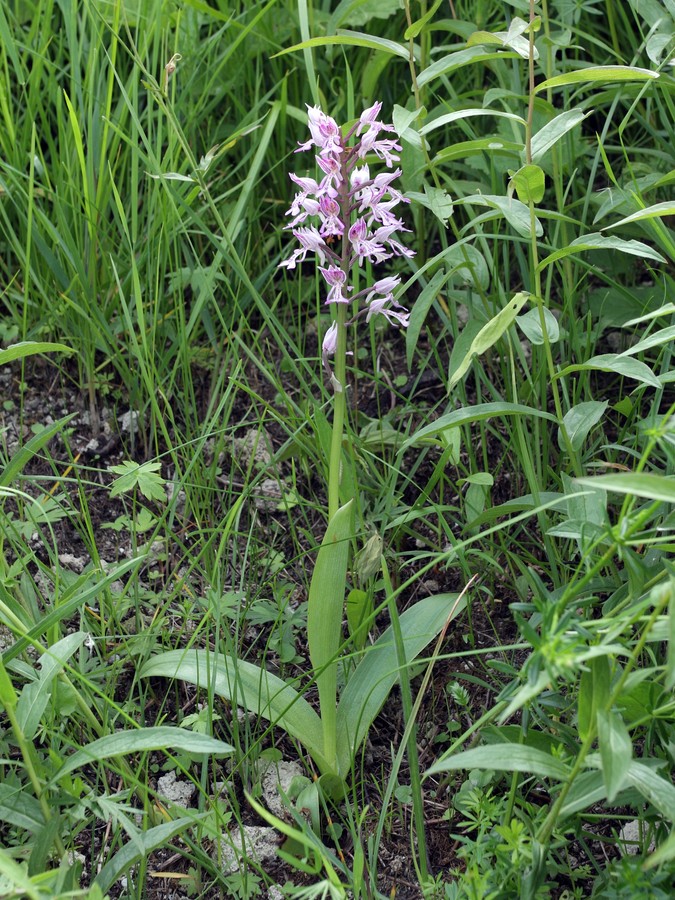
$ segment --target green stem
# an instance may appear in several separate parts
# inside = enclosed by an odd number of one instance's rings
[[[329,467],[328,492],[328,512],[330,521],[340,507],[340,489],[343,435],[346,409],[346,365],[347,337],[346,324],[347,306],[343,304],[337,304],[337,315],[336,319],[338,331],[337,346],[335,356],[335,378],[340,387],[334,391],[333,408],[333,418]]]

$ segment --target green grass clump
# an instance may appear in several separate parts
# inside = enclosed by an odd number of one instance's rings
[[[675,664],[673,382],[675,232],[673,226],[675,9],[669,0],[566,2],[341,3],[131,0],[11,0],[0,7],[0,891],[10,897],[148,897],[179,885],[188,896],[262,896],[273,882],[288,896],[437,897],[666,897],[675,872],[673,760]],[[307,603],[314,562],[325,528],[333,395],[321,363],[321,340],[331,318],[311,266],[293,274],[277,267],[289,250],[285,215],[294,194],[287,173],[309,163],[293,153],[306,134],[306,104],[349,122],[378,99],[400,134],[407,242],[417,253],[383,273],[363,269],[362,287],[385,274],[400,274],[412,320],[404,333],[372,321],[349,363],[342,487],[354,498],[356,536],[350,549],[349,586],[365,605],[368,637],[340,638],[337,677],[340,692],[389,621],[424,596],[462,594],[467,606],[415,662],[397,666],[406,716],[396,694],[374,724],[341,789],[317,774],[278,716],[245,714],[241,672],[270,671],[317,705],[316,679],[307,650]],[[195,683],[142,675],[164,651],[224,655],[241,666],[226,692],[209,670]],[[285,819],[260,807],[262,768],[281,759],[300,761],[303,771],[285,791]],[[279,862],[259,862],[246,827],[269,819],[285,836]],[[188,809],[168,800],[158,780],[168,772],[191,787]],[[245,847],[232,866],[223,862],[237,834]]]

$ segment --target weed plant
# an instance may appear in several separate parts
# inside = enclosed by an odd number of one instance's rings
[[[284,896],[484,898],[670,897],[675,874],[675,701],[674,436],[675,232],[673,228],[675,4],[670,0],[487,0],[366,2],[194,0],[7,0],[0,7],[0,890],[7,897],[153,897],[172,888],[187,896],[262,897],[275,882]],[[313,162],[293,154],[306,135],[308,105],[350,125],[378,101],[400,144],[407,244],[416,254],[393,261],[409,326],[396,334],[376,315],[363,330],[344,371],[345,423],[337,492],[331,438],[333,388],[320,359],[331,320],[323,280],[306,266],[300,278],[278,267],[288,254],[289,171],[315,178]],[[368,655],[421,600],[442,597],[444,613],[397,649],[381,679],[395,690],[334,782],[318,775],[302,735],[287,726],[300,702],[325,706],[326,671],[344,698]],[[353,500],[343,628],[320,663],[307,649],[307,619],[314,567],[337,498]],[[271,812],[262,797],[262,768],[281,759],[300,761],[304,774],[285,791],[283,816]],[[276,862],[261,863],[246,827],[267,820],[285,840]],[[188,785],[189,807],[170,801],[158,779],[169,773]],[[192,679],[160,660],[202,659]],[[381,277],[366,263],[359,290]],[[231,660],[227,684],[214,660]]]

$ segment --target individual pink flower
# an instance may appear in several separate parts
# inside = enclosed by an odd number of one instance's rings
[[[342,152],[341,137],[341,132],[335,120],[321,111],[318,107],[308,107],[308,123],[311,135],[311,139],[298,147],[298,151],[309,150],[313,145],[318,148],[322,156],[329,154]]]
[[[348,275],[339,267],[332,265],[327,268],[319,266],[319,270],[330,288],[325,304],[338,303],[350,303],[349,298],[343,294],[343,290]],[[351,291],[353,287],[349,286],[346,291]]]
[[[300,248],[296,249],[290,257],[278,264],[289,269],[295,269],[297,262],[303,262],[308,252],[314,252],[322,264],[325,262],[327,247],[320,234],[314,226],[303,228],[293,229],[293,233],[301,245]]]

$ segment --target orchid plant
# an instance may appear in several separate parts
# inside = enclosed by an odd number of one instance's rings
[[[141,670],[144,676],[176,677],[208,688],[283,728],[306,748],[321,773],[346,780],[357,752],[384,701],[405,668],[465,605],[454,593],[424,598],[401,615],[392,616],[392,624],[362,655],[338,700],[337,678],[351,543],[354,539],[353,498],[342,498],[340,481],[346,414],[347,360],[347,328],[379,315],[396,327],[407,327],[409,314],[394,295],[401,282],[399,275],[386,275],[358,290],[358,272],[366,262],[376,266],[394,257],[411,257],[415,254],[396,238],[406,228],[393,210],[407,199],[394,185],[402,170],[394,167],[401,149],[391,125],[380,122],[381,102],[366,109],[351,127],[342,129],[335,120],[316,107],[308,109],[310,139],[299,146],[298,152],[315,148],[319,177],[289,175],[299,189],[287,213],[291,230],[299,245],[279,266],[292,271],[312,254],[326,289],[326,303],[333,311],[333,320],[322,340],[322,357],[333,391],[333,420],[328,476],[328,526],[319,549],[309,591],[307,628],[309,652],[319,696],[319,714],[293,686],[259,666],[207,650],[175,650],[154,657]],[[387,169],[372,175],[371,159],[382,161]],[[395,611],[394,598],[387,599]]]

